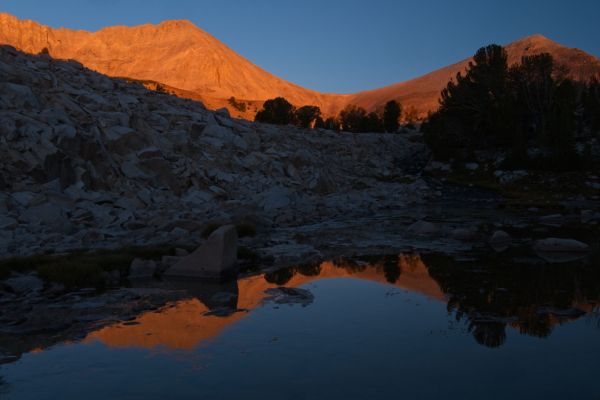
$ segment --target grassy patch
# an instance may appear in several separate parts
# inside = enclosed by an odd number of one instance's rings
[[[558,173],[529,171],[529,175],[512,183],[501,184],[490,172],[480,171],[471,171],[459,169],[451,172],[443,172],[439,171],[429,172],[429,175],[438,179],[444,179],[450,183],[463,186],[471,186],[491,191],[505,198],[508,206],[514,205],[518,207],[560,208],[560,202],[570,197],[582,195],[587,197],[596,194],[593,189],[585,185],[585,177],[580,173],[576,172]]]
[[[132,246],[114,250],[99,250],[90,252],[78,251],[63,255],[45,255],[7,259],[0,261],[0,279],[6,279],[12,272],[21,273],[36,271],[40,277],[47,282],[60,283],[69,288],[94,287],[101,289],[105,286],[104,272],[119,271],[120,276],[126,276],[129,272],[129,268],[133,259],[137,258],[158,260],[165,255],[175,255],[175,248],[171,246],[158,246],[136,247]]]
[[[93,287],[99,290],[103,289],[105,286],[104,270],[99,266],[91,262],[69,260],[41,266],[37,268],[37,272],[40,278],[47,282],[59,283],[70,289],[86,287]]]
[[[235,225],[238,237],[242,238],[243,237],[254,237],[257,232],[255,225],[251,223],[243,222]],[[215,222],[210,222],[212,223],[207,224],[203,230],[201,234],[204,239],[208,238],[211,234],[223,225],[223,224]]]
[[[0,261],[0,279],[5,279],[9,277],[12,272],[19,273],[26,273],[35,270],[39,266],[51,263],[53,262],[55,257],[48,255],[36,255],[38,256],[24,257],[16,257],[7,259]]]

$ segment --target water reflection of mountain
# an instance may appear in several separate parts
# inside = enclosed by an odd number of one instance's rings
[[[237,286],[222,286],[219,291],[212,286],[198,286],[189,289],[196,297],[175,304],[160,311],[143,314],[134,321],[106,327],[90,334],[86,340],[99,340],[110,346],[119,347],[136,346],[150,348],[161,346],[177,349],[190,349],[205,341],[216,337],[227,327],[246,315],[245,311],[233,313],[224,316],[204,315],[208,312],[223,305],[217,300],[230,297],[237,300],[235,305],[238,309],[251,310],[260,305],[265,296],[264,290],[284,285],[288,287],[297,287],[317,280],[331,278],[353,278],[393,284],[397,287],[421,293],[432,298],[442,301],[445,297],[436,282],[428,277],[427,269],[418,255],[402,255],[388,258],[379,258],[378,262],[355,261],[325,262],[320,264],[283,269],[269,274],[247,277],[237,281]]]
[[[534,263],[512,259],[500,260],[495,255],[488,258],[484,255],[476,262],[458,262],[448,256],[404,254],[398,256],[343,260],[283,269],[263,275],[248,277],[226,287],[195,288],[194,297],[177,303],[160,311],[143,314],[133,322],[106,327],[89,335],[87,340],[99,340],[110,346],[137,346],[151,348],[158,346],[180,349],[190,349],[205,341],[216,337],[226,328],[245,316],[246,312],[226,313],[220,316],[205,314],[209,311],[224,306],[247,310],[260,306],[265,290],[278,286],[297,287],[317,280],[331,278],[351,278],[368,280],[391,285],[422,294],[434,299],[448,302],[448,309],[458,320],[465,321],[477,342],[488,347],[501,346],[506,339],[506,327],[512,327],[522,333],[538,337],[548,336],[556,325],[575,319],[595,309],[600,297],[600,270],[596,259],[557,265]]]

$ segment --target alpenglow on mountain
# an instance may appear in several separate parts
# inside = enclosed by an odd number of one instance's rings
[[[77,60],[89,68],[110,76],[160,83],[178,95],[204,101],[208,107],[232,107],[226,102],[230,97],[254,103],[254,109],[267,99],[281,96],[298,106],[310,104],[319,106],[325,114],[336,114],[348,104],[355,104],[370,110],[376,110],[392,99],[399,100],[406,108],[415,108],[421,116],[437,108],[440,92],[450,80],[467,67],[470,59],[464,60],[411,80],[372,90],[351,94],[336,94],[322,93],[302,87],[279,78],[255,65],[189,21],[166,21],[156,25],[148,24],[134,27],[118,26],[105,28],[95,32],[62,28],[56,29],[28,20],[22,20],[5,13],[0,13],[0,44],[9,44],[24,52],[37,53],[47,50],[53,58]],[[586,81],[593,77],[600,78],[600,60],[582,50],[566,47],[540,35],[533,35],[506,45],[510,64],[518,63],[523,56],[545,52],[550,53],[560,65],[567,67],[575,80]],[[253,118],[253,109],[249,109],[242,117]]]

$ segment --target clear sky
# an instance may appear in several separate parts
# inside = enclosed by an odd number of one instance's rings
[[[477,48],[490,43],[505,44],[530,34],[539,33],[568,46],[580,48],[596,56],[600,56],[600,0],[294,0],[0,0],[0,10],[55,27],[95,30],[112,25],[136,25],[149,22],[156,23],[166,19],[188,19],[261,67],[285,79],[315,90],[344,93],[376,88],[415,77],[472,55]]]

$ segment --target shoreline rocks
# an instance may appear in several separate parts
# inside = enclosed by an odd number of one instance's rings
[[[550,253],[586,253],[591,250],[590,246],[585,243],[573,239],[553,238],[546,238],[534,242],[534,248],[536,251]]]

